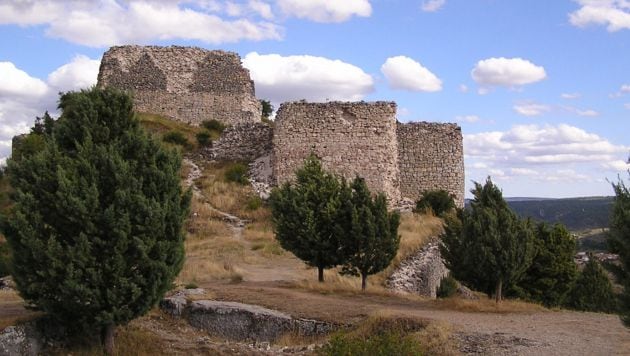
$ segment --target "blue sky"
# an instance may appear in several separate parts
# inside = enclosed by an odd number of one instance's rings
[[[340,100],[396,100],[399,121],[422,121],[457,122],[463,127],[467,182],[484,180],[489,174],[508,196],[566,197],[613,194],[609,184],[628,170],[630,119],[630,0],[247,0],[237,1],[215,0],[126,0],[86,1],[16,0],[0,2],[0,159],[9,155],[11,136],[28,130],[35,116],[55,109],[58,92],[78,89],[95,83],[101,56],[111,45],[132,44],[187,45],[238,52],[254,78],[258,97],[270,99],[277,107],[282,101],[302,99],[313,101]]]

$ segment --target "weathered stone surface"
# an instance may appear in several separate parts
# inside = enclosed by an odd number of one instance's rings
[[[159,305],[162,310],[173,317],[177,317],[182,316],[184,312],[187,305],[187,300],[185,296],[181,295],[173,295],[175,296],[167,297],[160,301]]]
[[[273,143],[273,175],[278,185],[293,179],[295,170],[303,164],[303,160],[313,151],[322,161],[324,168],[352,180],[357,175],[363,177],[371,190],[385,193],[389,200],[394,202],[400,200],[398,154],[396,135],[396,104],[392,102],[353,102],[308,103],[301,101],[281,104],[276,116]]]
[[[424,191],[442,189],[447,191],[453,195],[457,206],[463,208],[464,204],[464,171],[463,148],[461,128],[455,124],[450,124],[419,122],[403,124],[399,123],[397,128],[398,146],[398,155],[400,171],[400,188],[402,196],[416,200],[420,198]]]
[[[42,349],[43,345],[41,335],[31,323],[25,323],[25,324],[14,326],[7,326],[0,334],[0,356],[29,355],[38,355]]]
[[[258,123],[246,123],[227,127],[223,132],[218,140],[214,142],[211,150],[213,158],[219,160],[248,161],[252,161],[259,157],[269,154],[272,150],[273,128],[267,124],[262,122]]]
[[[195,47],[123,46],[110,47],[103,57],[98,77],[98,87],[109,86],[132,92],[134,96],[134,106],[137,111],[158,114],[176,120],[196,125],[205,120],[215,119],[230,125],[247,122],[260,122],[261,107],[255,95],[253,82],[250,78],[248,70],[242,67],[240,58],[237,53],[220,51],[210,51]]]
[[[399,268],[392,273],[386,282],[387,287],[394,290],[422,295],[427,297],[436,298],[436,292],[439,287],[441,279],[448,274],[448,270],[444,264],[439,251],[439,243],[436,239],[426,245],[416,253],[407,258],[400,264]]]

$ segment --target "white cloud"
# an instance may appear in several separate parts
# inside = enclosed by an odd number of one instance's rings
[[[328,100],[357,101],[362,99],[367,94],[373,91],[374,82],[372,77],[356,66],[342,61],[306,55],[284,56],[276,54],[263,55],[253,52],[246,55],[243,61],[243,65],[250,70],[251,76],[255,83],[257,96],[268,99],[277,104],[286,101],[305,99],[311,101],[320,102]]]
[[[604,164],[604,168],[606,168],[615,171],[620,171],[618,172],[630,170],[630,163],[627,161],[619,160],[615,160],[617,161],[608,162]]]
[[[48,76],[48,83],[55,88],[62,88],[65,90],[74,90],[89,87],[96,84],[100,65],[100,60],[94,60],[82,55],[78,55],[73,58],[71,62],[58,68]]]
[[[630,93],[630,84],[625,84],[621,86],[620,91],[622,93]]]
[[[576,99],[581,97],[581,94],[579,93],[562,93],[561,96],[561,98],[565,99],[570,100]]]
[[[479,116],[475,115],[466,115],[462,116],[456,116],[455,119],[457,122],[461,122],[474,123],[481,121],[480,120]]]
[[[538,66],[527,60],[520,58],[507,58],[501,57],[499,58],[490,58],[478,61],[475,67],[471,72],[472,78],[479,84],[483,86],[501,86],[514,87],[537,82],[546,78],[546,74],[545,70],[542,66]]]
[[[518,114],[526,116],[538,116],[550,110],[550,107],[546,105],[534,103],[520,103],[522,104],[517,104],[512,107]]]
[[[49,74],[47,82],[31,76],[10,62],[0,62],[0,90],[0,162],[4,161],[11,151],[11,140],[13,136],[28,132],[33,123],[36,116],[40,116],[47,110],[54,114],[59,91],[68,91],[88,87],[95,84],[100,61],[90,59],[86,56],[78,55],[69,63],[61,66]]]
[[[219,5],[201,0],[187,2],[151,0],[114,0],[95,2],[85,0],[65,1],[43,0],[41,1],[27,1],[0,5],[0,24],[37,25],[46,25],[46,35],[82,45],[98,47],[122,44],[131,44],[146,43],[156,40],[171,40],[175,39],[194,40],[215,44],[251,40],[282,39],[282,30],[278,25],[245,17],[229,20],[225,20],[211,12]],[[271,17],[270,8],[260,1],[254,0],[248,4],[252,11],[265,19]],[[228,3],[224,7],[224,11],[235,16],[244,12],[241,5]],[[197,6],[192,8],[190,3]]]
[[[389,57],[381,67],[381,71],[385,76],[391,88],[420,92],[433,92],[442,90],[442,81],[434,74],[418,62],[406,56]]]
[[[630,103],[626,103],[625,105],[624,103],[624,107],[629,110],[630,110]]]
[[[270,20],[274,18],[274,16],[271,9],[271,6],[263,1],[259,0],[250,0],[248,4],[248,7],[253,11],[260,15],[263,19]]]
[[[463,93],[467,93],[469,90],[468,86],[464,84],[460,84],[458,90],[459,88],[459,91]]]
[[[372,10],[369,0],[345,0],[341,1],[319,0],[277,0],[276,2],[282,12],[289,16],[307,19],[317,22],[327,23],[330,22],[343,22],[348,20],[353,16],[370,17]]]
[[[585,27],[589,25],[598,25],[605,26],[609,32],[614,32],[625,29],[630,29],[630,2],[627,0],[576,0],[582,6],[577,10],[569,14],[569,20],[572,25],[579,27]]]
[[[446,2],[446,0],[427,0],[423,2],[421,6],[422,11],[429,12],[434,12],[438,10],[444,6]]]

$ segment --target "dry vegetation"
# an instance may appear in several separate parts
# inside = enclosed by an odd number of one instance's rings
[[[504,300],[500,303],[497,304],[494,299],[481,296],[479,299],[473,300],[463,299],[456,297],[454,298],[438,299],[432,302],[436,309],[440,309],[467,312],[482,313],[497,313],[501,314],[506,313],[533,313],[547,311],[549,310],[539,304],[517,300]]]
[[[158,115],[146,113],[139,113],[137,116],[141,124],[147,131],[161,139],[164,134],[174,131],[182,133],[189,143],[190,145],[189,149],[194,150],[198,148],[196,136],[201,130],[201,128],[180,123],[176,121],[168,119]],[[164,144],[171,147],[178,146],[167,143]]]

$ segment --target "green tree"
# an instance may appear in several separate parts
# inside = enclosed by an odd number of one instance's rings
[[[427,210],[430,208],[436,216],[440,217],[444,217],[445,214],[455,209],[455,204],[452,196],[447,191],[443,190],[434,190],[432,191],[426,191],[423,193],[422,198],[417,201],[415,210],[418,212],[422,212]]]
[[[362,290],[366,290],[366,282],[367,276],[377,273],[385,269],[396,255],[399,246],[400,238],[398,234],[398,227],[401,219],[397,212],[388,212],[386,198],[382,193],[373,198],[363,178],[356,177],[349,187],[344,182],[341,188],[347,190],[346,194],[342,194],[342,206],[337,221],[345,226],[346,230],[342,236],[345,236],[342,242],[345,263],[343,269],[343,274],[360,275],[362,280]]]
[[[515,294],[522,298],[540,302],[548,307],[560,306],[564,304],[578,273],[574,260],[576,248],[576,242],[564,225],[558,224],[551,227],[543,222],[536,226],[534,237],[534,256],[531,264],[521,281],[514,287]]]
[[[272,219],[277,240],[283,248],[291,252],[310,266],[318,267],[318,280],[323,283],[324,277],[323,272],[325,268],[329,268],[342,264],[341,238],[337,222],[340,203],[341,184],[338,178],[323,170],[320,160],[312,153],[305,161],[304,165],[296,171],[296,179],[294,184],[286,183],[280,187],[273,190],[269,200],[272,211]]]
[[[579,274],[572,291],[569,299],[568,306],[575,309],[584,311],[605,312],[609,313],[616,311],[616,304],[615,297],[612,290],[612,285],[605,271],[597,261],[591,255],[583,270]]]
[[[611,217],[609,237],[608,240],[610,247],[613,252],[618,253],[622,266],[616,269],[616,274],[620,282],[623,286],[623,291],[620,297],[619,307],[622,320],[628,326],[630,326],[630,192],[628,188],[620,178],[619,182],[613,185],[615,196]]]
[[[491,295],[493,289],[498,304],[502,299],[503,289],[513,283],[517,283],[529,266],[533,255],[532,232],[528,222],[520,220],[509,208],[502,196],[501,190],[488,178],[484,185],[475,182],[475,188],[471,190],[474,197],[471,203],[470,211],[464,211],[459,214],[460,220],[451,216],[446,219],[446,227],[441,242],[440,250],[447,266],[451,270],[453,277],[475,289],[483,291]]]
[[[93,89],[62,94],[59,105],[62,114],[50,134],[44,134],[44,146],[41,151],[8,162],[8,171],[15,194],[15,205],[3,229],[13,252],[13,276],[22,297],[30,304],[46,312],[57,321],[80,330],[100,329],[106,351],[112,352],[115,328],[145,313],[163,297],[181,268],[184,256],[182,227],[188,211],[191,193],[182,193],[179,175],[181,160],[177,152],[165,149],[142,130],[133,112],[131,98],[120,91]]]
[[[262,108],[262,117],[266,119],[268,119],[271,115],[273,112],[274,108],[270,101],[268,100],[261,99],[260,101]]]

